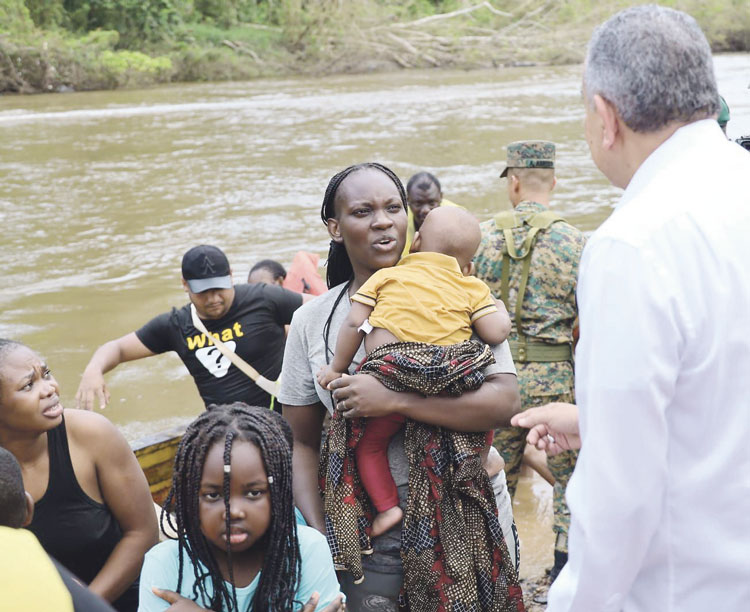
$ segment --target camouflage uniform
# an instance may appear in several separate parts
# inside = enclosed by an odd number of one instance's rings
[[[505,258],[509,263],[506,306],[513,322],[510,340],[514,354],[523,409],[553,402],[574,402],[574,376],[571,355],[566,347],[572,346],[572,329],[577,316],[576,285],[579,261],[584,244],[584,234],[564,221],[554,220],[548,228],[539,230],[531,249],[527,280],[520,315],[522,338],[518,335],[516,303],[522,277],[523,259]],[[481,224],[482,240],[475,259],[476,275],[488,284],[494,296],[501,297],[505,241],[504,230],[497,225],[503,213]],[[577,451],[569,451],[548,459],[548,465],[555,479],[553,496],[554,510],[554,529],[557,535],[555,548],[566,554],[569,513],[564,496],[566,486],[575,465]],[[514,496],[525,445],[526,429],[508,427],[497,431],[494,444],[505,460],[509,493]],[[529,223],[535,215],[548,210],[537,202],[522,201],[515,209],[515,226],[511,230],[515,251],[519,251],[532,230]],[[538,154],[537,143],[523,143],[514,167],[553,167],[549,165],[530,165],[549,156],[549,151]],[[549,358],[550,347],[559,353],[554,360],[536,361],[534,351],[542,342],[541,359]],[[551,147],[554,160],[554,144],[540,143]],[[509,145],[509,164],[513,162]]]

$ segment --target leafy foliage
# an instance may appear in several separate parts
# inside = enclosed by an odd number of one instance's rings
[[[239,79],[301,71],[334,72],[400,67],[454,66],[463,68],[535,62],[560,63],[581,61],[586,40],[594,26],[618,10],[633,4],[633,0],[443,0],[24,0],[0,0],[0,91],[53,91],[59,88],[130,87],[171,80]],[[699,21],[716,51],[750,50],[750,13],[747,0],[659,0],[661,4],[687,11]]]

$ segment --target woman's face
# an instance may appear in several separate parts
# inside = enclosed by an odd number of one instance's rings
[[[25,346],[19,346],[6,353],[0,366],[0,427],[6,430],[21,432],[44,432],[60,424],[62,417],[63,409],[59,399],[59,387],[46,364],[38,355]]]
[[[329,232],[333,240],[343,243],[350,259],[356,280],[361,283],[377,270],[395,265],[398,261],[406,240],[407,215],[397,187],[387,175],[376,169],[366,168],[350,174],[338,188],[335,201],[336,218],[329,220],[328,225]]]

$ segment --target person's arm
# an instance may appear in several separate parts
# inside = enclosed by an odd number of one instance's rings
[[[472,326],[477,335],[486,343],[492,345],[500,344],[507,339],[510,331],[510,321],[506,311],[502,312],[492,312],[475,320],[472,324]]]
[[[207,610],[193,601],[185,597],[174,591],[153,587],[153,594],[170,605],[166,610],[173,612],[190,612]],[[139,605],[139,612],[146,612],[152,609]]]
[[[348,371],[350,365],[363,340],[365,333],[359,329],[372,312],[373,308],[357,301],[353,301],[351,309],[344,323],[339,330],[334,355],[329,366],[322,368],[318,375],[318,382],[322,388],[328,388],[328,384]]]
[[[110,395],[104,380],[104,375],[121,363],[151,356],[155,354],[145,346],[137,336],[134,331],[122,337],[105,343],[97,349],[85,369],[75,397],[78,409],[92,410],[94,406],[94,398],[98,396],[100,409],[104,408],[109,401]]]
[[[335,570],[333,561],[326,537],[308,528],[300,527],[298,532],[301,558],[300,580],[294,597],[299,601],[309,601],[315,592],[319,593],[319,600],[314,609],[323,609],[339,599],[340,589]]]
[[[416,393],[390,391],[374,377],[366,375],[343,376],[331,383],[336,407],[347,418],[384,416],[393,412],[414,420],[454,430],[470,432],[485,431],[508,425],[511,417],[520,411],[520,397],[515,374],[500,373],[489,376],[478,390],[466,392],[457,397],[445,396],[434,396],[426,397]]]
[[[321,435],[323,422],[326,411],[322,403],[301,406],[293,406],[282,403],[282,415],[289,422],[294,436],[293,457],[293,486],[295,503],[310,526],[325,534],[322,500],[318,489],[318,468],[320,456]]]
[[[170,608],[170,603],[163,593],[176,593],[179,571],[178,549],[179,543],[175,540],[168,540],[152,548],[145,556],[140,576],[139,585],[138,612],[163,612]],[[193,568],[190,563],[186,563],[182,575],[186,578],[193,575]],[[182,592],[190,592],[190,580],[187,587],[183,579]]]
[[[87,612],[115,612],[114,608],[102,598],[90,591],[88,587],[68,570],[53,558],[50,559],[53,563],[70,594],[73,601],[74,610],[79,610]]]
[[[346,608],[343,599],[343,595],[338,595],[332,603],[319,610],[318,606],[320,598],[320,593],[314,592],[302,609],[301,612],[315,612],[316,610],[319,612],[345,612]]]
[[[579,300],[582,331],[576,354],[576,394],[579,407],[582,448],[567,494],[571,516],[569,561],[549,592],[548,612],[621,609],[647,554],[659,524],[667,494],[669,439],[666,411],[675,392],[680,364],[685,325],[680,319],[683,299],[676,291],[671,263],[655,249],[645,254],[626,243],[604,238],[588,246],[581,264]]]
[[[121,528],[122,536],[103,566],[89,585],[90,590],[110,602],[116,600],[139,576],[145,553],[158,542],[158,528],[146,478],[126,440],[113,424],[104,417],[93,413],[72,411],[68,413],[66,421],[72,440],[77,448],[82,449],[94,463],[99,487],[103,501]]]

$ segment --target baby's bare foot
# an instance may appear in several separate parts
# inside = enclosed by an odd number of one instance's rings
[[[395,506],[387,510],[376,515],[373,521],[371,533],[371,537],[376,537],[384,533],[401,522],[403,516],[403,512],[400,507]]]

